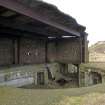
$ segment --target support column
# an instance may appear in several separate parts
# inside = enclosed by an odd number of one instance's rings
[[[78,63],[77,68],[77,86],[80,87],[80,68]]]
[[[68,64],[64,63],[60,63],[60,73],[64,74],[68,74]]]
[[[89,76],[88,72],[85,72],[85,85],[86,87],[89,86]]]
[[[37,85],[37,72],[35,72],[34,74],[33,72],[34,84],[35,85]]]
[[[19,39],[15,38],[14,40],[13,38],[13,57],[14,61],[13,59],[13,64],[19,64],[19,51],[20,53],[19,48]]]
[[[105,75],[102,75],[102,83],[105,83]]]
[[[14,59],[16,65],[17,63],[18,65],[18,43],[16,39],[14,41],[14,55],[15,61]]]
[[[48,57],[47,59],[48,53],[48,40],[46,40],[45,45],[45,63],[48,63]]]

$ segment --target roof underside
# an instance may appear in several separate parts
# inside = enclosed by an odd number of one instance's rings
[[[80,36],[80,33],[85,31],[85,27],[82,26],[77,23],[75,19],[61,12],[55,7],[51,5],[40,1],[32,0],[0,0],[0,32],[4,32],[9,33],[11,34],[10,30],[14,31],[15,33],[15,30],[17,34],[20,34],[21,32],[25,33],[29,33],[35,35],[43,35],[48,37],[49,36],[59,37],[64,36]]]

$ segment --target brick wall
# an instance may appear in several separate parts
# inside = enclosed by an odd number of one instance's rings
[[[6,38],[0,38],[0,65],[4,65],[16,63],[14,64],[28,64],[45,63],[46,61],[46,53],[47,55],[47,60],[50,62],[70,63],[72,63],[76,64],[81,63],[81,43],[79,39],[71,39],[59,40],[55,42],[49,42],[47,46],[47,54],[46,52],[46,48],[45,41],[44,39],[32,38],[24,37],[19,38],[21,39],[13,38],[10,39]]]
[[[54,42],[49,42],[47,45],[47,58],[48,62],[55,62],[57,59],[57,54],[56,43]]]
[[[72,63],[77,64],[81,62],[81,44],[79,39],[66,39],[68,40],[64,39],[66,40],[61,40],[57,41],[56,45],[55,42],[52,42],[48,44],[48,57],[47,57],[49,62],[53,62],[56,61],[62,63]]]
[[[20,41],[20,63],[23,64],[28,64],[41,63],[45,63],[45,41],[40,39],[25,38],[21,38]]]
[[[57,57],[59,62],[66,63],[64,62],[71,63],[77,63],[77,64],[81,62],[81,47],[80,40],[76,39],[71,39],[73,40],[70,39],[66,39],[68,40],[63,40],[58,42],[57,49]]]
[[[5,38],[0,38],[0,65],[12,64],[13,62],[13,43],[11,39]]]

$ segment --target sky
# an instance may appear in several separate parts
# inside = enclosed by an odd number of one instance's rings
[[[79,24],[86,26],[86,31],[88,34],[89,46],[97,42],[98,41],[105,41],[105,11],[104,13],[105,9],[105,0],[42,0],[47,2],[50,3],[51,3],[57,6],[58,8],[59,9],[65,13],[75,18]]]

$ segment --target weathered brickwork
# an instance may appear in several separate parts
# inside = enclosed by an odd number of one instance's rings
[[[64,39],[66,40],[61,40],[57,41],[57,44],[56,42],[52,42],[48,44],[48,61],[50,62],[54,62],[54,61],[62,63],[72,63],[76,64],[81,63],[81,43],[79,39],[66,39],[68,40]]]
[[[73,40],[75,39],[66,39],[68,40],[63,40],[58,42],[57,49],[57,58],[59,62],[66,63],[72,63],[77,64],[81,62],[81,44],[79,40],[77,39]]]
[[[0,38],[0,65],[12,64],[13,62],[13,43],[11,39],[5,38]]]
[[[45,61],[45,41],[40,39],[25,38],[21,38],[20,41],[20,63],[23,64],[31,64],[40,63],[44,63]]]
[[[47,46],[48,50],[47,48],[47,58],[48,62],[56,62],[57,58],[57,53],[56,42],[49,42]]]
[[[80,64],[84,58],[82,58],[82,50],[83,50],[81,46],[83,46],[80,44],[82,44],[79,38],[68,39],[64,39],[48,42],[46,47],[46,43],[45,39],[34,38],[26,37],[21,37],[19,38],[9,38],[11,39],[5,38],[1,38],[0,41],[0,65],[15,64],[31,64],[46,63],[47,60],[50,64],[50,62],[67,63]]]

